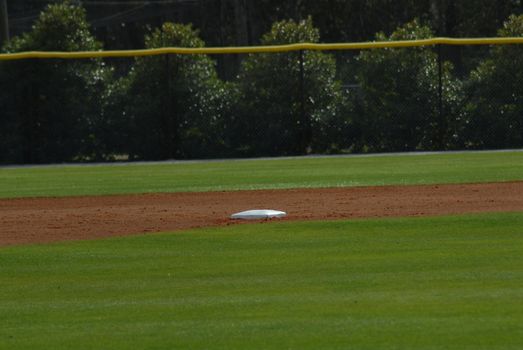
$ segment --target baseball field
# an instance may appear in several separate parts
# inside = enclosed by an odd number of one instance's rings
[[[0,349],[348,349],[520,349],[523,340],[523,151],[273,159],[223,161],[0,168]],[[285,219],[240,224],[228,218],[232,212],[258,208],[278,209],[289,213]]]

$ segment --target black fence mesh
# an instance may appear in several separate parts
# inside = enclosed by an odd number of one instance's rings
[[[437,46],[428,47],[360,50],[356,51],[299,51],[276,53],[225,55],[168,55],[148,57],[91,59],[31,59],[0,62],[0,164],[52,162],[174,159],[292,155],[314,153],[349,153],[476,149],[521,148],[523,143],[523,45],[473,46]]]

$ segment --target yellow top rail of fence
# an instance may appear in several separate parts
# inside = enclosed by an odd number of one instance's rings
[[[395,48],[416,47],[440,45],[494,45],[523,44],[523,37],[474,38],[448,38],[441,37],[419,40],[390,41],[374,42],[348,43],[323,43],[319,44],[311,43],[303,43],[283,45],[257,46],[231,47],[213,47],[193,48],[169,47],[150,49],[128,50],[89,51],[67,52],[60,52],[38,51],[11,53],[0,54],[0,60],[14,60],[38,58],[78,59],[89,58],[123,57],[150,56],[170,54],[234,54],[257,53],[276,53],[307,50],[321,51],[338,50],[359,50],[385,48]]]

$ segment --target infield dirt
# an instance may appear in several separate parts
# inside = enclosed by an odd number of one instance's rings
[[[236,224],[240,221],[228,219],[232,213],[250,209],[273,209],[286,211],[289,215],[282,220],[323,220],[404,216],[429,216],[489,212],[523,211],[523,182],[446,185],[396,186],[340,188],[273,190],[190,193],[179,193],[49,198],[1,199],[0,204],[0,246],[98,238],[155,232],[184,230],[193,228]]]

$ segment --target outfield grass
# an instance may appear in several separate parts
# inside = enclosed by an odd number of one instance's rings
[[[172,164],[144,164],[109,166],[62,166],[27,168],[0,168],[0,198],[16,197],[47,196],[92,195],[159,192],[273,189],[315,187],[365,186],[370,185],[454,183],[485,182],[523,180],[523,152],[482,152],[450,154],[361,157],[349,158],[345,157],[228,161]]]
[[[114,239],[0,249],[0,349],[332,349],[520,349],[523,341],[523,213],[450,217],[242,225],[172,234],[158,234]]]

